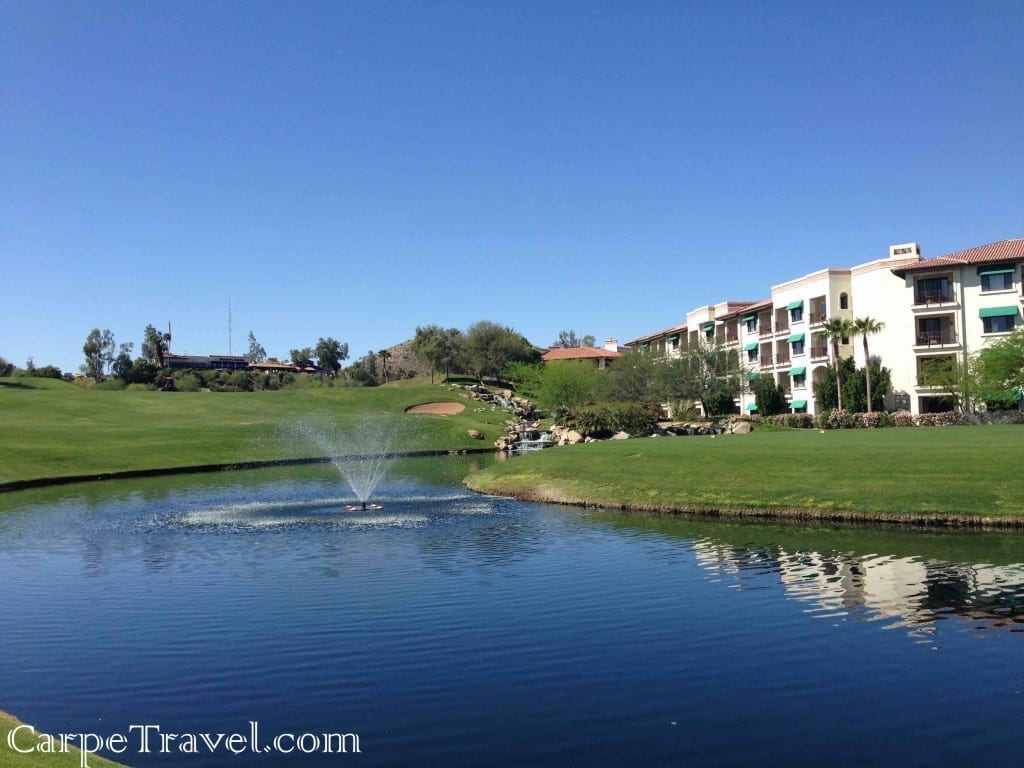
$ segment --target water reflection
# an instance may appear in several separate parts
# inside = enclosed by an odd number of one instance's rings
[[[650,532],[684,539],[693,552],[697,563],[711,580],[727,580],[740,589],[767,588],[764,579],[769,577],[791,598],[807,604],[807,613],[818,618],[881,622],[885,629],[902,629],[914,638],[928,641],[937,635],[942,622],[953,620],[961,630],[999,629],[1024,632],[1024,538],[1018,532],[942,532],[861,527],[805,527],[788,529],[783,525],[735,524],[599,513],[593,517],[621,529]],[[942,551],[954,555],[961,550],[983,558],[980,562],[962,562],[925,555],[878,553],[879,545],[900,552],[917,546],[926,551]],[[735,544],[724,537],[770,539],[768,543]],[[862,551],[829,549],[831,539],[848,546],[855,546]],[[1020,560],[1002,563],[986,562],[985,555],[1006,559],[1021,555]],[[807,546],[815,535],[824,546]]]

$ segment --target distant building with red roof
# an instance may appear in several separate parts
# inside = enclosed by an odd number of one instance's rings
[[[589,360],[596,361],[597,366],[602,369],[615,360],[619,358],[626,348],[620,346],[615,338],[607,340],[602,348],[584,347],[568,348],[554,347],[550,348],[540,357],[544,363],[561,360]]]

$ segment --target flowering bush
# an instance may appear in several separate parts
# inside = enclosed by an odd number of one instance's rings
[[[909,411],[905,410],[901,410],[891,414],[894,425],[898,427],[904,427],[915,426],[915,420],[913,414]]]

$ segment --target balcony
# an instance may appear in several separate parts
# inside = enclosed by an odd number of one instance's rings
[[[730,332],[726,334],[725,339],[726,343],[735,343],[739,340],[737,332]]]
[[[788,321],[786,322],[777,322],[774,330],[775,334],[788,333],[790,329]]]
[[[920,331],[917,333],[916,346],[930,346],[952,344],[957,344],[956,334],[950,330],[941,330],[939,331]]]
[[[784,353],[779,353],[776,357],[776,365],[785,365],[790,363],[790,356],[788,352]]]
[[[760,358],[760,367],[771,367],[773,364],[773,359],[771,355],[762,355]]]
[[[759,337],[764,338],[772,336],[774,332],[770,324],[766,323],[761,325],[759,329]]]
[[[812,325],[817,325],[824,324],[827,320],[827,315],[823,313],[816,313],[812,312],[809,316],[809,323]]]
[[[827,358],[829,355],[829,351],[827,346],[812,346],[810,350],[810,354],[811,358]]]
[[[935,304],[941,304],[954,303],[956,300],[955,292],[950,288],[944,289],[916,289],[914,301],[916,306],[927,306]]]

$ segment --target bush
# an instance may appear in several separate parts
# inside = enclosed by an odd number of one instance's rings
[[[126,389],[129,391],[152,391],[156,388],[152,385],[140,383],[133,383],[128,385]]]
[[[124,383],[119,379],[111,378],[94,384],[93,389],[104,391],[119,391],[124,389],[125,387]]]
[[[199,378],[193,374],[190,373],[179,376],[175,382],[177,390],[184,392],[196,392],[200,390],[201,386],[201,382]]]
[[[656,420],[652,414],[650,409],[639,403],[621,403],[608,406],[609,420],[609,428],[614,432],[623,431],[633,435],[648,434],[656,426]]]
[[[894,426],[899,427],[904,427],[915,426],[915,420],[913,414],[906,410],[900,410],[891,415]]]

